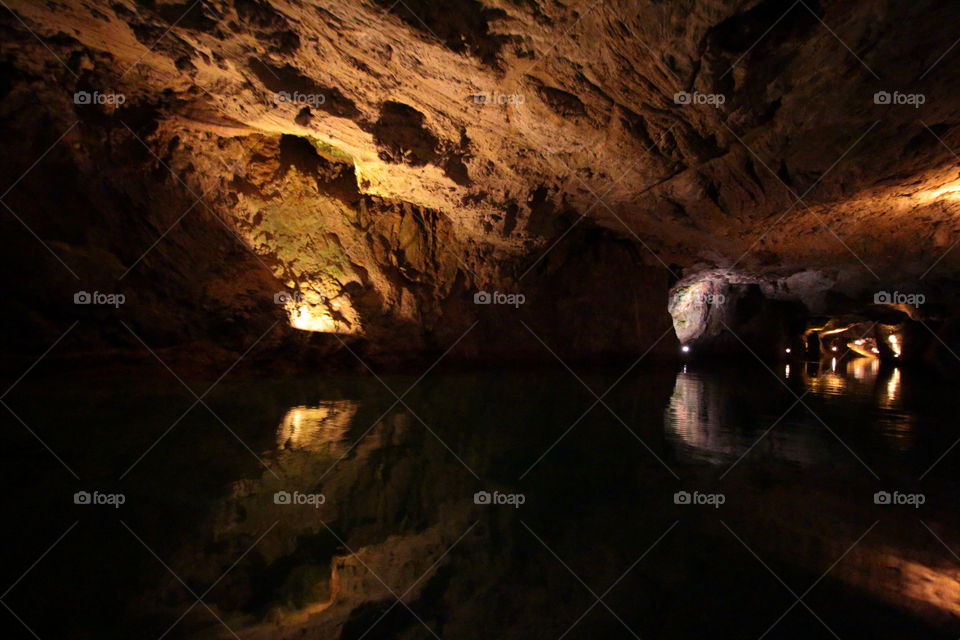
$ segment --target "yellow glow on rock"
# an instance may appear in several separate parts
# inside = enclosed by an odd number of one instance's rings
[[[288,309],[288,313],[290,317],[290,323],[292,327],[300,330],[333,333],[339,333],[336,321],[328,314],[319,310],[306,305],[301,305],[296,307],[292,310]]]
[[[361,325],[359,316],[348,297],[344,295],[336,295],[332,297],[328,297],[313,289],[309,289],[295,296],[291,296],[285,307],[291,326],[296,329],[305,331],[344,334],[355,334],[360,332]]]
[[[944,187],[933,190],[924,194],[927,200],[931,201],[942,198],[946,198],[955,199],[960,198],[960,186],[952,185],[950,186]]]

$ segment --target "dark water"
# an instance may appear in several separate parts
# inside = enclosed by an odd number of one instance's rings
[[[862,360],[765,366],[759,363],[663,370],[583,372],[580,380],[564,370],[501,374],[430,373],[427,377],[335,377],[307,380],[223,380],[199,403],[173,377],[59,378],[36,374],[23,381],[4,399],[24,422],[3,416],[5,622],[12,638],[386,638],[956,638],[960,609],[960,542],[957,483],[960,400],[956,385]],[[75,504],[75,492],[122,503]],[[877,491],[887,491],[893,504],[875,504]],[[499,504],[475,504],[484,490]],[[190,381],[198,395],[212,382]]]

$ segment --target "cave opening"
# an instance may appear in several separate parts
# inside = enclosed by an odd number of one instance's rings
[[[629,0],[580,5],[542,0],[371,1],[333,0],[4,0],[0,5],[0,249],[5,303],[0,314],[0,386],[5,513],[2,592],[4,637],[237,639],[488,638],[957,638],[960,632],[960,515],[954,507],[960,479],[960,156],[960,9],[956,3],[818,0]]]

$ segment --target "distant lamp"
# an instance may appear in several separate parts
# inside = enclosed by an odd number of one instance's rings
[[[790,349],[792,348],[786,348],[785,351],[786,354],[790,354],[792,350]]]
[[[897,335],[893,334],[888,336],[888,341],[894,354],[894,357],[899,357],[902,351],[902,346]]]
[[[680,348],[683,353],[687,353],[690,351],[690,347],[688,345],[684,345]]]
[[[836,352],[838,350],[836,346],[832,346],[831,349],[831,351]]]

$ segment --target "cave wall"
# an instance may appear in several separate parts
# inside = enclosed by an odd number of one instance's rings
[[[156,113],[147,108],[131,107],[107,116],[98,110],[64,113],[56,108],[37,108],[36,95],[44,90],[41,79],[20,77],[3,97],[0,125],[4,139],[18,141],[17,146],[7,145],[0,159],[3,175],[23,178],[8,187],[1,259],[9,275],[10,303],[3,309],[3,342],[6,352],[36,354],[50,346],[75,320],[80,322],[66,344],[81,357],[92,357],[114,348],[143,349],[120,322],[125,322],[155,348],[206,342],[206,351],[217,348],[212,337],[226,349],[238,349],[256,339],[279,315],[258,293],[276,286],[269,270],[237,240],[236,232],[208,205],[196,203],[197,197],[181,176],[172,174],[137,137],[148,137],[156,127]],[[117,307],[105,304],[77,305],[73,297],[80,292],[124,295],[125,301]]]
[[[536,233],[535,210],[527,204],[543,188],[557,205],[584,211],[605,227],[640,237],[669,263],[688,265],[697,259],[741,261],[750,269],[822,263],[875,270],[929,268],[928,249],[944,252],[960,237],[956,217],[956,65],[952,63],[956,6],[934,0],[782,3],[777,0],[643,1],[615,0],[586,8],[539,1],[463,0],[446,12],[428,3],[206,0],[197,3],[67,0],[55,4],[13,0],[2,19],[5,60],[46,79],[45,100],[79,91],[122,92],[129,100],[164,101],[162,110],[214,126],[311,137],[352,157],[364,193],[444,212],[461,235],[519,253],[550,241]],[[883,94],[922,97],[922,103],[877,100]],[[919,241],[906,246],[897,238],[906,225]],[[958,268],[952,252],[938,267],[942,274]]]
[[[10,284],[11,303],[3,312],[5,351],[29,357],[53,344],[74,321],[79,321],[61,348],[77,363],[116,358],[134,363],[151,360],[144,343],[167,360],[188,367],[223,369],[253,344],[267,360],[280,355],[293,366],[361,366],[342,349],[345,344],[362,357],[389,362],[436,356],[464,338],[453,358],[478,361],[515,357],[520,361],[556,361],[539,336],[565,358],[586,359],[643,352],[652,346],[667,354],[666,270],[646,264],[652,259],[610,233],[553,219],[543,222],[543,233],[559,240],[549,252],[513,255],[461,237],[449,215],[414,204],[361,193],[356,167],[348,156],[310,137],[213,128],[195,121],[163,116],[162,104],[74,105],[63,101],[37,109],[32,97],[43,90],[43,79],[20,74],[8,86],[0,118],[3,136],[20,139],[29,153],[4,153],[1,160],[5,175],[26,175],[11,189],[1,258],[10,272],[24,275]],[[520,293],[525,299],[521,306],[474,304],[479,291]],[[120,306],[74,304],[77,292],[123,295]],[[311,318],[324,320],[318,331],[303,331],[289,326],[301,308]],[[30,159],[50,150],[34,167]],[[43,295],[31,293],[43,281]]]
[[[846,291],[852,281],[931,276],[953,286],[960,266],[956,156],[956,65],[950,63],[956,7],[942,3],[737,0],[663,2],[618,0],[585,8],[554,3],[463,0],[446,12],[429,3],[203,0],[199,2],[75,0],[52,3],[12,0],[1,16],[0,84],[4,133],[24,144],[4,148],[1,163],[12,179],[5,222],[15,243],[5,258],[14,270],[43,261],[19,284],[6,324],[10,351],[49,345],[70,315],[68,277],[93,290],[114,290],[118,271],[131,283],[128,324],[159,347],[217,342],[229,354],[241,353],[278,319],[263,345],[313,362],[339,349],[344,335],[364,354],[390,359],[402,353],[440,353],[479,318],[478,332],[462,345],[474,358],[503,351],[529,357],[540,344],[514,346],[527,329],[512,320],[525,317],[571,357],[611,353],[619,339],[635,354],[655,343],[669,317],[657,308],[674,278],[705,269],[736,268],[762,283],[810,272],[838,273],[826,286]],[[106,309],[89,307],[77,335],[87,352],[138,346],[125,329],[108,328]],[[514,318],[471,304],[473,293],[490,290],[524,294],[528,301]],[[912,104],[877,100],[882,94],[924,97]],[[291,310],[300,323],[321,333],[287,331]],[[294,297],[295,304],[273,304],[279,291]],[[610,252],[577,244],[597,238]],[[575,272],[585,285],[559,284]],[[63,205],[45,184],[61,188]],[[49,295],[20,294],[43,286]]]
[[[802,333],[811,311],[800,302],[800,292],[792,292],[789,296],[781,292],[779,298],[771,295],[770,287],[778,282],[752,281],[741,274],[718,272],[700,272],[686,277],[671,288],[669,308],[680,344],[688,347],[690,356],[759,356],[765,358],[781,358],[787,349],[796,344],[796,336]]]

